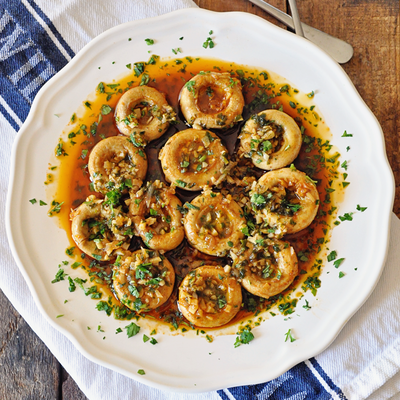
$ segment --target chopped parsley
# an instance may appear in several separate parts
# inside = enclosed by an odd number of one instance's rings
[[[107,114],[111,113],[112,109],[109,105],[102,104],[104,105],[101,106],[101,114],[104,115],[109,115]]]
[[[134,63],[134,72],[137,78],[138,77],[144,72],[144,63],[142,62],[137,62],[139,63]]]
[[[67,247],[66,251],[65,251],[68,256],[73,256],[74,250],[75,250],[75,246],[73,246],[68,248]]]
[[[71,268],[75,269],[82,265],[82,263],[80,262],[74,262],[71,266]]]
[[[200,208],[190,203],[186,202],[184,205],[184,207],[188,208],[189,209],[196,210],[200,210]]]
[[[56,151],[56,155],[57,157],[64,156],[68,156],[68,155],[65,151],[63,147],[63,144],[60,139],[60,143],[57,144],[56,150],[55,153]]]
[[[303,305],[303,307],[304,309],[309,310],[312,308],[310,307],[308,302],[306,299],[305,302],[307,304]]]
[[[96,308],[99,311],[105,311],[108,316],[110,316],[113,309],[113,307],[108,304],[108,303],[104,301],[101,301],[97,303]]]
[[[239,347],[242,344],[247,344],[254,339],[254,336],[250,329],[245,329],[239,333],[238,334],[239,336],[237,337],[235,342],[234,345],[235,348]]]
[[[63,269],[60,268],[57,272],[55,276],[55,279],[52,280],[51,283],[56,283],[61,281],[65,279],[66,274]]]
[[[145,236],[147,244],[148,244],[153,237],[153,233],[151,232],[145,232],[144,236]]]
[[[334,267],[336,268],[340,268],[339,267],[345,259],[343,258],[339,258],[341,259],[337,259],[334,263]]]
[[[255,193],[251,195],[251,202],[258,205],[263,204],[266,202],[265,197],[262,195]]]
[[[140,84],[140,86],[145,85],[147,85],[149,83],[150,79],[149,75],[144,73],[143,73]]]
[[[339,216],[339,218],[342,222],[345,221],[352,221],[353,219],[352,215],[354,214],[352,213],[346,213],[342,216]]]
[[[69,290],[70,292],[74,292],[76,290],[76,286],[73,280],[70,276],[68,276],[69,286]]]
[[[215,44],[212,39],[211,37],[208,37],[204,43],[203,42],[203,47],[206,48],[214,48]]]
[[[285,341],[286,343],[289,339],[291,341],[289,342],[294,342],[296,340],[293,336],[290,328],[287,333],[286,331],[285,337]]]
[[[329,263],[330,262],[336,259],[337,256],[337,252],[336,251],[332,251],[329,255],[328,253],[327,259]]]
[[[127,334],[128,338],[130,338],[138,334],[140,330],[140,326],[136,325],[133,321],[132,323],[126,326],[125,329],[127,330]]]
[[[195,88],[194,90],[195,82],[195,81],[190,80],[184,85],[187,90],[193,94],[195,93]]]
[[[97,90],[101,93],[105,93],[105,89],[104,84],[103,82],[100,82],[97,87]]]
[[[342,137],[353,137],[353,134],[348,134],[346,130],[345,130],[343,134],[342,133]]]
[[[183,188],[186,187],[187,184],[185,184],[187,183],[181,180],[176,180],[176,182],[175,182],[178,186]]]

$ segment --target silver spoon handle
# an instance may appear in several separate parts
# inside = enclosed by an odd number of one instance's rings
[[[304,23],[301,23],[304,33],[304,37],[317,45],[332,57],[336,61],[342,64],[348,62],[353,55],[353,49],[351,45],[344,41],[312,27]],[[292,18],[287,14],[262,0],[248,0],[258,6],[284,24],[294,30],[294,24]]]
[[[289,0],[289,3],[292,16],[292,19],[294,23],[294,26],[296,34],[302,37],[304,37],[304,34],[297,6],[296,0]]]

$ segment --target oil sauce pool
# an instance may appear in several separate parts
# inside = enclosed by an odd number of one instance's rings
[[[304,142],[299,155],[294,164],[300,170],[305,172],[317,181],[321,201],[319,214],[311,226],[297,234],[285,238],[294,248],[298,256],[300,273],[291,286],[273,299],[261,300],[243,290],[244,306],[230,325],[254,315],[259,310],[271,308],[274,304],[287,302],[290,295],[295,299],[302,296],[301,285],[311,277],[316,283],[322,266],[323,246],[329,239],[337,205],[340,195],[337,179],[339,175],[336,162],[327,165],[325,161],[335,150],[328,142],[331,136],[328,128],[318,114],[312,96],[301,93],[290,85],[281,77],[266,71],[215,59],[198,59],[189,57],[165,61],[153,56],[154,64],[143,63],[144,73],[138,76],[134,72],[115,82],[103,82],[104,94],[97,88],[96,93],[82,114],[72,116],[70,124],[66,128],[60,141],[67,156],[61,156],[58,176],[55,183],[57,187],[54,199],[65,204],[58,215],[61,226],[67,232],[71,245],[75,247],[74,254],[88,272],[111,274],[111,267],[99,263],[90,265],[89,256],[81,260],[80,251],[72,240],[69,213],[93,193],[87,167],[88,157],[95,144],[104,138],[120,134],[115,124],[114,111],[118,100],[126,89],[139,85],[145,73],[148,78],[148,84],[166,95],[167,100],[177,114],[178,123],[171,126],[161,138],[149,143],[145,150],[148,160],[147,181],[161,180],[166,183],[158,156],[159,151],[168,139],[177,132],[189,128],[179,108],[179,95],[184,84],[193,76],[202,71],[233,72],[242,82],[246,106],[243,112],[243,120],[227,130],[209,129],[219,136],[231,157],[235,157],[238,144],[238,136],[245,121],[253,114],[272,107],[280,109],[293,117],[302,128]],[[160,320],[177,326],[182,320],[176,303],[178,287],[184,276],[194,268],[204,264],[223,265],[230,264],[230,259],[208,256],[190,247],[185,239],[180,246],[165,254],[174,266],[177,278],[173,293],[167,303],[147,314]],[[106,295],[111,296],[113,304],[125,308],[114,295],[111,284],[101,279],[96,279],[96,283]],[[176,194],[183,203],[189,202],[201,192],[188,192],[177,187]],[[139,238],[133,237],[130,249],[134,250],[145,246]],[[258,178],[266,172],[253,166],[252,173]],[[257,308],[248,307],[249,299],[255,299]],[[106,104],[113,112],[103,113],[102,108]],[[311,283],[310,290],[317,289]]]

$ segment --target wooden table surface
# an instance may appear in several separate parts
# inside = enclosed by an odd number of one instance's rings
[[[355,49],[353,59],[342,66],[364,100],[380,122],[385,136],[387,155],[395,177],[396,185],[396,196],[394,204],[394,211],[400,218],[400,43],[399,0],[393,0],[317,0],[298,0],[298,9],[302,21],[312,26],[351,43]],[[4,295],[0,292],[0,376],[0,399],[53,399],[74,400],[87,399],[47,348],[29,327],[22,317],[17,313]],[[267,14],[246,0],[194,0],[200,7],[215,11],[243,11],[256,14],[286,29]],[[288,13],[288,3],[283,0],[272,0],[268,2]]]

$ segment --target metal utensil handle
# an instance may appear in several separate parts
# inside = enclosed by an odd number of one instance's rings
[[[342,64],[347,62],[353,57],[353,49],[351,45],[344,41],[312,27],[304,23],[301,23],[305,38],[306,38],[318,46],[331,56],[337,62]],[[287,14],[262,0],[248,0],[258,6],[278,20],[287,26],[293,29],[294,25],[292,18]]]
[[[296,0],[289,0],[290,9],[291,11],[292,17],[294,24],[296,34],[302,37],[304,37],[304,34],[298,10]]]

